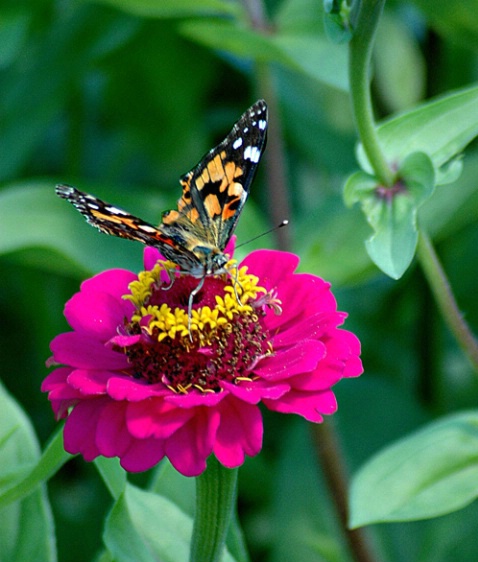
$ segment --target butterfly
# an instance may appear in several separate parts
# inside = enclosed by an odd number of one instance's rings
[[[164,212],[159,226],[155,226],[119,208],[68,185],[56,185],[56,195],[69,201],[86,218],[87,222],[107,234],[138,241],[157,248],[165,258],[179,265],[180,272],[202,279],[200,285],[193,292],[197,294],[207,276],[227,273],[226,265],[229,259],[224,250],[232,236],[248,196],[251,184],[266,144],[268,118],[265,100],[259,100],[243,114],[223,141],[207,153],[193,169],[181,177],[182,193],[177,205],[177,209]],[[190,310],[193,303],[190,298]]]

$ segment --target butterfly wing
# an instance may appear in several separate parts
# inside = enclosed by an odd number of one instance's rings
[[[178,202],[178,210],[166,212],[163,216],[163,224],[167,232],[183,231],[194,232],[199,239],[222,251],[232,236],[245,203],[260,159],[266,144],[267,124],[267,106],[264,100],[259,100],[244,113],[224,140],[204,156],[197,166],[179,179],[184,191]]]
[[[196,264],[196,257],[186,249],[186,240],[182,237],[180,232],[175,232],[170,235],[163,232],[158,228],[149,223],[99,199],[92,195],[83,192],[70,185],[56,185],[56,191],[57,195],[67,200],[86,218],[87,222],[107,234],[138,241],[158,248],[166,258],[179,263],[178,255],[182,256],[182,262],[186,268],[189,263]]]

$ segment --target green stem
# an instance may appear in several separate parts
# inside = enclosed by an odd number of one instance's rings
[[[394,182],[394,174],[388,164],[380,145],[374,121],[370,87],[370,64],[374,35],[386,0],[358,0],[358,7],[354,23],[354,33],[349,45],[349,78],[353,111],[359,136],[368,159],[379,181],[386,186],[392,186]]]
[[[228,469],[222,466],[212,454],[209,459],[206,471],[196,479],[196,508],[191,547],[190,562],[216,562],[221,558],[224,548],[226,535],[229,528],[235,505],[237,490],[237,477],[238,469]]]
[[[478,342],[472,333],[467,323],[464,319],[458,307],[451,287],[446,275],[430,240],[426,234],[422,231],[419,238],[417,253],[420,264],[433,293],[439,309],[444,319],[460,346],[471,362],[478,375]]]

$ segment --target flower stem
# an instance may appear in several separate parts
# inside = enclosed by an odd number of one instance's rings
[[[347,496],[348,478],[346,473],[345,464],[335,427],[331,421],[327,420],[313,428],[313,433],[317,452],[324,475],[344,534],[354,561],[359,562],[378,562],[379,558],[375,555],[369,534],[366,529],[361,528],[355,529],[348,529],[348,503]]]
[[[474,336],[459,309],[456,302],[452,289],[438,257],[430,240],[425,232],[421,231],[418,244],[417,255],[423,271],[433,293],[439,309],[446,323],[450,329],[458,343],[471,362],[478,375],[478,341]]]
[[[386,186],[392,186],[394,182],[394,174],[388,164],[380,145],[374,122],[370,88],[370,62],[375,32],[386,0],[358,0],[357,5],[357,10],[355,14],[354,33],[349,45],[349,78],[353,111],[359,136],[368,159],[379,181]]]
[[[212,454],[208,460],[208,467],[203,474],[196,478],[196,511],[192,537],[190,562],[216,562],[221,558],[224,548],[225,540],[235,505],[237,490],[237,469],[228,469],[222,466]]]

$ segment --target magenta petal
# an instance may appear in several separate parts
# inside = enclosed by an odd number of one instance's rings
[[[135,379],[129,376],[116,374],[115,378],[110,378],[107,385],[107,392],[109,396],[115,400],[125,400],[131,402],[137,402],[148,399],[152,397],[164,396],[170,393],[169,389],[166,389],[163,384],[149,384],[143,380]]]
[[[65,450],[71,454],[76,454],[81,453],[86,461],[91,461],[101,454],[96,444],[96,432],[98,420],[104,407],[109,403],[109,400],[104,398],[97,398],[79,402],[72,411],[66,421],[64,431],[64,444]]]
[[[140,472],[148,470],[156,465],[165,456],[164,449],[164,443],[158,439],[150,438],[151,439],[134,440],[120,460],[120,464],[126,471],[133,472]]]
[[[263,427],[262,420],[262,416],[258,407],[253,405],[246,404],[235,399],[231,398],[221,404],[221,421],[216,436],[216,440],[214,446],[214,453],[218,460],[225,466],[229,468],[233,468],[241,465],[244,461],[245,455],[253,456],[259,453],[262,447]]]
[[[236,240],[237,239],[236,235],[233,235],[230,239],[226,246],[224,250],[224,254],[225,254],[231,258],[233,258],[235,250]]]
[[[105,292],[113,296],[119,301],[121,301],[122,296],[128,293],[128,285],[138,277],[132,272],[121,269],[112,269],[100,273],[89,279],[84,281],[81,285],[81,292]]]
[[[186,476],[196,476],[200,474],[205,470],[207,457],[211,454],[220,420],[220,416],[217,409],[213,410],[208,408],[198,408],[190,422],[181,427],[177,432],[166,441],[165,446],[165,452],[173,466],[181,473]]]
[[[274,349],[295,345],[297,341],[308,339],[318,340],[332,330],[335,330],[337,326],[342,324],[347,314],[340,312],[321,312],[311,315],[306,315],[288,326],[273,337]]]
[[[103,342],[109,340],[112,336],[116,334],[118,326],[122,326],[124,322],[125,312],[123,304],[116,298],[105,292],[92,292],[90,291],[77,293],[66,303],[64,313],[67,320],[71,327],[76,331],[93,337]]]
[[[167,403],[160,399],[151,399],[139,402],[133,402],[128,405],[127,414],[127,424],[129,432],[135,437],[142,439],[153,437],[160,439],[165,439],[169,437],[174,433],[194,416],[194,411],[190,409],[181,409]]]
[[[41,392],[48,392],[58,387],[66,384],[67,379],[68,375],[72,372],[72,368],[68,367],[60,367],[51,372],[43,381],[41,387]]]
[[[140,341],[144,336],[140,334],[131,336],[127,335],[119,335],[114,337],[105,342],[109,345],[115,345],[121,347],[126,347],[134,345]]]
[[[78,390],[84,396],[94,396],[106,394],[106,388],[109,378],[117,375],[113,372],[80,369],[76,369],[68,376],[68,384],[73,388]]]
[[[108,457],[113,457],[115,456],[122,457],[133,443],[134,439],[128,432],[126,424],[126,411],[127,403],[123,402],[110,402],[104,406],[98,419],[96,435],[96,442],[98,449],[103,456]]]
[[[290,324],[300,321],[304,318],[309,317],[317,313],[336,312],[336,302],[330,290],[330,284],[315,276],[306,274],[295,274],[277,285],[277,294],[282,303],[283,314],[278,316],[270,312],[267,316],[267,325],[269,330],[273,331],[284,326],[289,327]]]
[[[181,408],[194,408],[200,406],[206,406],[211,407],[216,405],[225,398],[225,393],[202,393],[198,391],[193,391],[186,395],[180,394],[172,394],[164,396],[166,401]]]
[[[334,413],[337,409],[337,403],[334,395],[332,391],[316,392],[313,393],[292,391],[277,401],[264,400],[265,406],[271,410],[282,413],[292,413],[300,415],[309,421],[319,423],[323,421],[323,417],[321,414],[329,415]]]
[[[93,369],[129,369],[129,364],[125,355],[114,351],[106,347],[100,342],[87,335],[74,332],[67,332],[57,335],[51,343],[50,347],[56,361],[63,364],[78,368]]]
[[[249,404],[258,404],[263,398],[277,399],[290,390],[290,385],[285,383],[279,384],[271,384],[269,381],[255,380],[250,382],[244,381],[239,385],[222,381],[221,387],[237,398]]]
[[[144,250],[143,257],[143,261],[145,270],[152,270],[158,261],[167,261],[164,257],[159,251],[158,249],[148,246]]]
[[[326,355],[326,346],[320,341],[309,340],[302,342],[296,346],[279,351],[274,355],[266,358],[261,361],[254,370],[255,374],[263,378],[269,378],[275,381],[285,379],[297,374],[311,371],[315,369],[318,362]]]
[[[277,286],[279,282],[293,273],[299,264],[299,258],[296,254],[272,250],[259,250],[251,252],[239,265],[248,267],[248,272],[260,278],[260,285],[269,290],[269,289]]]

